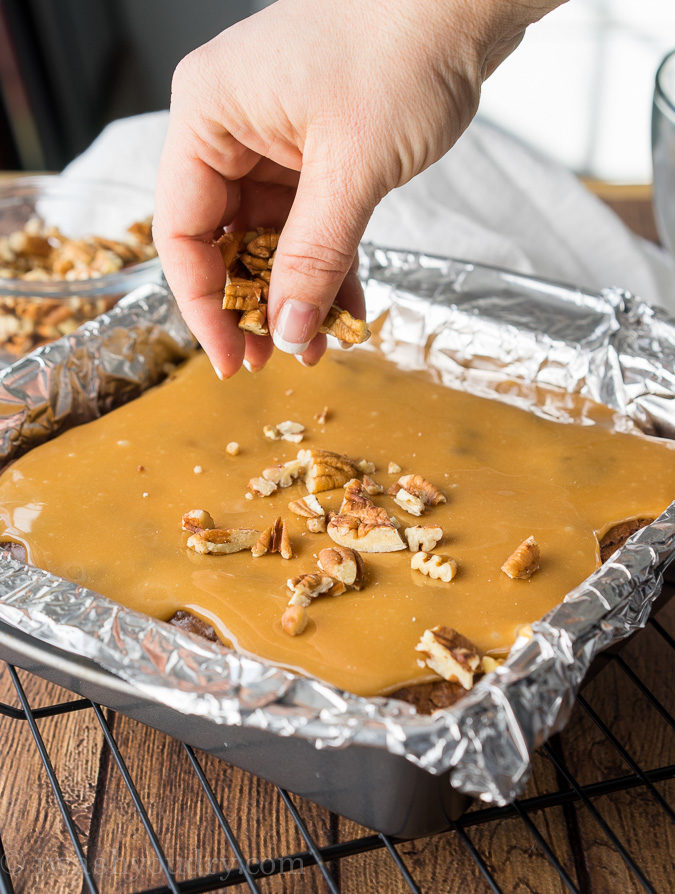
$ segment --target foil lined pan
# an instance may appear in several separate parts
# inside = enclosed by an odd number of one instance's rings
[[[382,698],[365,699],[196,638],[53,575],[6,557],[0,564],[0,620],[44,642],[93,660],[152,699],[184,714],[200,716],[216,724],[249,726],[310,741],[319,749],[361,744],[399,754],[434,775],[450,769],[453,787],[499,805],[515,798],[525,786],[533,750],[566,723],[579,685],[598,652],[644,626],[675,551],[675,503],[533,626],[533,638],[517,640],[505,664],[483,679],[457,705],[429,716],[417,716],[408,704]],[[515,403],[566,422],[564,402],[535,407],[526,388],[503,388],[508,379],[557,387],[602,401],[645,431],[675,438],[675,320],[620,290],[592,293],[482,266],[365,245],[360,258],[370,317],[376,321],[375,347],[404,367],[433,369],[443,383]],[[0,374],[0,458],[3,465],[68,427],[89,420],[130,399],[161,379],[170,365],[185,357],[194,345],[168,292],[158,287],[146,287],[127,296],[114,310],[73,334],[18,361]]]

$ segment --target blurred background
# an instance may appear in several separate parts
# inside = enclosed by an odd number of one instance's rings
[[[168,104],[172,70],[183,55],[232,23],[267,4],[253,0],[0,0],[0,168],[57,171],[88,145],[106,123],[115,118],[165,108]],[[675,2],[666,0],[573,0],[530,28],[523,44],[484,86],[481,114],[581,175],[616,182],[648,182],[651,178],[649,123],[654,75],[661,57],[675,45]]]

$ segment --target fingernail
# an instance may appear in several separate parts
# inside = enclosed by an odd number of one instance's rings
[[[243,360],[243,365],[248,372],[252,373],[258,370],[251,365],[251,363],[246,359]]]
[[[300,354],[296,354],[295,358],[303,367],[310,368],[314,366],[318,363],[318,360],[312,363],[307,362]]]
[[[225,377],[223,373],[219,368],[214,365],[213,368],[215,373],[217,377],[220,381],[224,381]]]
[[[291,354],[301,354],[306,350],[316,330],[318,323],[318,308],[314,305],[295,299],[286,299],[281,308],[273,332],[273,342],[278,349]]]

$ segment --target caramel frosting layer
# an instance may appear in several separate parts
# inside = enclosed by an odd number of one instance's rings
[[[438,678],[419,664],[415,646],[425,630],[439,625],[456,629],[486,653],[501,655],[512,645],[518,626],[536,620],[599,565],[598,535],[627,518],[658,515],[675,496],[675,451],[671,442],[613,431],[612,411],[583,399],[545,393],[549,405],[559,400],[585,425],[554,423],[504,404],[451,390],[420,374],[401,371],[372,352],[334,352],[312,370],[277,352],[264,371],[219,382],[202,354],[188,361],[171,380],[105,417],[70,431],[28,453],[0,476],[0,527],[4,538],[24,544],[30,562],[163,620],[184,609],[214,627],[222,639],[243,651],[315,676],[361,695],[385,694],[406,685]],[[289,599],[286,580],[316,570],[316,558],[321,549],[334,545],[327,533],[313,533],[287,505],[308,492],[300,482],[265,497],[246,498],[247,482],[266,468],[295,458],[304,448],[323,448],[376,464],[369,476],[385,490],[371,498],[405,526],[440,525],[444,535],[433,551],[455,558],[458,572],[447,582],[410,569],[411,552],[365,553],[363,589],[313,599],[307,610],[310,622],[300,636],[285,634],[280,621]],[[218,527],[266,530],[279,517],[285,520],[294,558],[272,551],[253,559],[250,549],[226,555],[201,554],[185,547],[191,532],[181,530],[181,516],[196,507],[208,511]],[[411,516],[386,491],[407,473],[425,477],[447,500],[425,508],[422,517]],[[539,569],[528,579],[511,579],[499,569],[520,543],[533,535],[541,551]],[[302,443],[266,437],[262,429],[289,419],[305,426]],[[345,492],[341,489],[316,494],[323,507],[338,512]]]

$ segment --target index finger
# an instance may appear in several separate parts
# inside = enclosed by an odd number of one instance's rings
[[[188,326],[203,347],[220,378],[227,378],[239,369],[243,360],[245,347],[244,335],[237,327],[236,315],[221,311],[226,271],[219,249],[214,245],[214,233],[236,214],[239,204],[239,185],[236,181],[257,162],[256,154],[239,144],[231,136],[224,147],[227,151],[218,157],[218,170],[203,159],[189,128],[184,129],[171,122],[159,166],[156,190],[156,207],[153,227],[155,242],[166,278]]]

